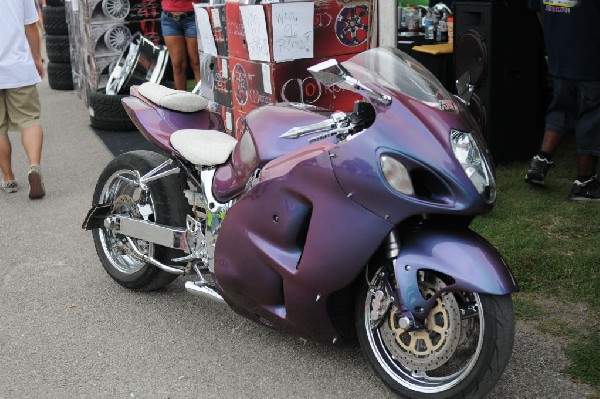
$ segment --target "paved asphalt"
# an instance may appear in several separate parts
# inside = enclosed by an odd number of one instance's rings
[[[357,348],[337,349],[305,341],[249,322],[224,306],[190,295],[183,290],[183,280],[177,280],[164,291],[149,293],[131,292],[114,283],[103,270],[94,250],[91,234],[81,229],[81,223],[88,209],[97,177],[112,155],[104,141],[117,152],[146,145],[137,133],[101,133],[102,140],[91,128],[85,106],[74,91],[52,91],[45,80],[39,86],[43,108],[44,143],[43,166],[47,197],[34,202],[27,198],[26,163],[18,135],[13,132],[13,165],[22,190],[14,194],[0,193],[0,398],[360,398],[392,398],[391,394],[364,362]],[[566,363],[557,343],[519,323],[512,360],[490,398],[585,398],[586,388],[571,382],[561,371]]]

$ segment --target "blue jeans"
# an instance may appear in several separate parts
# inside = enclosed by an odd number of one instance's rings
[[[176,15],[180,13],[173,13],[162,11],[161,18],[162,36],[183,36],[191,38],[197,38],[195,15],[194,12],[183,13]]]

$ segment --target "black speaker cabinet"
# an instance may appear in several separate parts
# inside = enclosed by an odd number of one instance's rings
[[[543,134],[545,109],[547,104],[546,65],[544,55],[543,34],[535,13],[528,9],[525,0],[458,1],[454,2],[455,26],[454,63],[456,78],[466,72],[470,73],[471,83],[475,85],[475,93],[471,106],[474,117],[479,122],[496,164],[531,158],[540,145]]]

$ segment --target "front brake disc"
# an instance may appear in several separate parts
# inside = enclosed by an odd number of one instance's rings
[[[386,347],[391,353],[403,366],[416,371],[426,371],[438,368],[447,362],[453,355],[460,341],[461,335],[461,319],[459,306],[454,296],[450,293],[440,296],[436,301],[425,321],[425,328],[413,331],[407,331],[398,326],[397,308],[395,306],[389,311],[385,321],[380,328],[382,337]],[[439,290],[446,286],[439,278],[435,277],[434,283],[426,282],[420,282],[421,292],[425,298],[431,297]]]

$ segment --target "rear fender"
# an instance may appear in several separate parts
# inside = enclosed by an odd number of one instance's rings
[[[437,296],[425,300],[419,291],[418,280],[418,271],[423,270],[430,270],[450,277],[454,280],[441,293],[451,291],[461,291],[495,295],[503,295],[518,291],[518,286],[514,277],[507,264],[497,250],[485,239],[471,230],[465,229],[460,230],[424,229],[413,234],[402,241],[400,253],[393,261],[399,301],[398,306],[404,312],[410,312],[416,318],[422,320],[426,317]]]
[[[139,94],[137,87],[133,86],[130,90],[131,95],[122,99],[122,103],[127,114],[145,138],[165,152],[178,154],[170,144],[170,138],[171,134],[178,130],[185,129],[192,129],[225,131],[224,122],[220,115],[215,112],[208,110],[187,113],[169,110],[161,107],[153,103]]]

